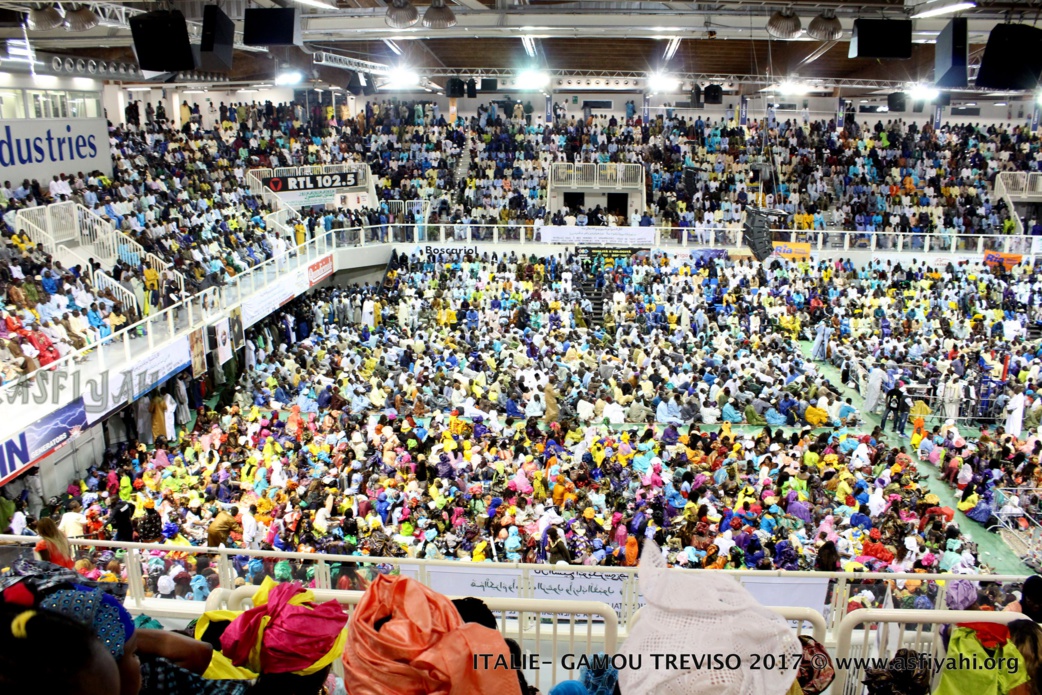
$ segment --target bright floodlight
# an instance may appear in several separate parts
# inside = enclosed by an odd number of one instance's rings
[[[659,93],[672,92],[677,90],[680,84],[679,80],[671,76],[664,74],[656,73],[649,76],[648,81],[648,86],[652,92]]]
[[[406,68],[399,67],[391,70],[387,76],[389,81],[383,86],[393,89],[401,89],[419,86],[420,76],[415,72]]]
[[[937,89],[922,85],[915,85],[908,91],[913,101],[932,101],[938,97],[941,93]]]
[[[303,77],[302,73],[298,71],[290,71],[279,74],[275,79],[275,85],[293,85],[298,84],[302,81]]]
[[[535,70],[527,70],[522,72],[518,75],[516,80],[517,88],[524,90],[540,90],[549,85],[550,77],[546,72]]]
[[[798,82],[788,81],[784,81],[779,85],[778,90],[779,93],[785,95],[801,95],[806,94],[810,91],[807,86]]]

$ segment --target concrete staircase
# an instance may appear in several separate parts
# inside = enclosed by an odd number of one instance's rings
[[[583,297],[589,299],[593,308],[592,314],[585,317],[589,326],[600,326],[604,324],[605,304],[602,293],[597,290],[594,276],[584,273],[579,278],[578,288]]]

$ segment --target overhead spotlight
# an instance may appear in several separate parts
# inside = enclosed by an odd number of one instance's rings
[[[807,29],[807,34],[812,38],[819,41],[835,41],[840,39],[843,33],[841,22],[836,18],[834,9],[826,9],[819,15],[812,19]]]
[[[400,67],[391,70],[387,75],[388,81],[381,87],[392,89],[406,89],[413,88],[419,85],[420,81],[420,76],[414,71]]]
[[[909,93],[913,101],[932,101],[937,98],[940,94],[939,90],[923,85],[915,85],[910,88]]]
[[[663,74],[657,73],[649,76],[648,81],[648,86],[651,91],[657,93],[664,93],[676,91],[679,86],[679,81],[674,77]]]
[[[393,28],[404,29],[412,26],[419,21],[419,14],[417,9],[407,0],[392,0],[385,15],[385,23]]]
[[[455,16],[451,9],[447,7],[444,0],[432,0],[431,4],[425,12],[422,21],[423,26],[430,29],[445,29],[450,28],[456,25],[457,21]]]
[[[281,86],[298,84],[302,81],[303,77],[302,73],[299,71],[287,71],[276,76],[275,80],[275,84]]]
[[[791,8],[786,10],[774,12],[769,19],[766,26],[766,30],[768,34],[775,38],[786,40],[798,38],[802,30],[801,21]]]
[[[65,25],[69,31],[78,32],[88,31],[98,26],[100,20],[88,5],[73,5],[71,9],[67,10],[65,16]]]
[[[62,26],[64,22],[64,18],[56,6],[43,3],[33,3],[27,17],[27,25],[29,30],[36,31],[44,31],[56,29]]]
[[[516,79],[517,88],[524,90],[542,90],[550,83],[550,77],[546,72],[535,70],[527,70],[520,73]]]

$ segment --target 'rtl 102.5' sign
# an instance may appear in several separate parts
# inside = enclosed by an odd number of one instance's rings
[[[263,178],[261,183],[275,193],[321,189],[353,187],[357,185],[357,172],[345,172],[341,173]]]

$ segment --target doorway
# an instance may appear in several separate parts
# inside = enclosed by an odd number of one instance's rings
[[[564,202],[564,206],[574,212],[581,208],[585,208],[585,194],[581,192],[563,192]]]
[[[607,193],[607,208],[608,212],[624,219],[628,219],[629,215],[628,210],[628,193]]]

